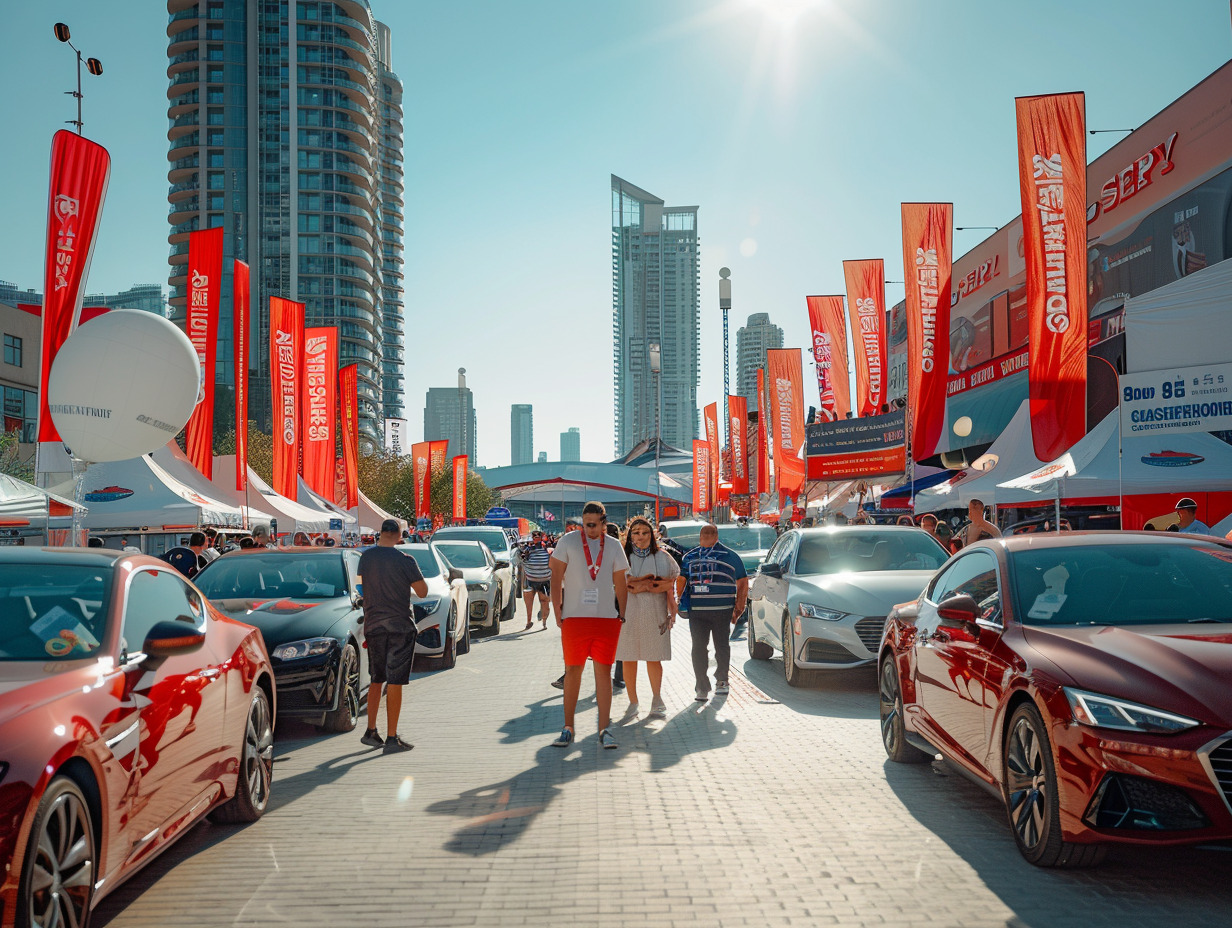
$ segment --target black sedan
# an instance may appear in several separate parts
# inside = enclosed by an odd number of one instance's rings
[[[273,549],[247,549],[229,553],[208,564],[193,580],[219,611],[260,629],[269,652],[276,682],[280,717],[295,717],[330,731],[346,732],[355,729],[369,685],[366,663],[360,657],[364,642],[362,613],[355,590],[359,551],[338,548],[294,547]]]

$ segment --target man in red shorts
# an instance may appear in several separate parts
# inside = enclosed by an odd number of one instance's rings
[[[628,563],[621,545],[606,535],[606,512],[601,502],[588,502],[582,510],[583,531],[569,533],[561,538],[551,557],[551,596],[557,623],[561,629],[565,665],[564,696],[565,726],[553,746],[566,747],[574,741],[575,713],[585,661],[590,657],[594,668],[601,747],[614,750],[618,745],[609,730],[612,695],[612,669],[626,604],[626,578]]]

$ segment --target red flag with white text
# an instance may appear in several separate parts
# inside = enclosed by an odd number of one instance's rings
[[[424,441],[412,445],[411,450],[415,499],[415,519],[430,517],[430,466],[431,442]]]
[[[186,456],[207,479],[212,479],[214,406],[216,362],[223,254],[223,227],[214,227],[190,232],[187,271],[186,332],[196,352],[200,369],[200,385],[196,405],[186,427]]]
[[[342,430],[343,464],[343,475],[347,509],[353,509],[359,505],[358,484],[359,455],[358,398],[357,391],[358,381],[356,364],[351,364],[341,369],[338,374],[338,394],[340,419]]]
[[[301,397],[304,345],[304,304],[278,297],[270,297],[270,369],[273,424],[273,490],[288,499],[296,499],[299,464],[302,401]]]
[[[770,428],[775,455],[778,490],[794,497],[803,489],[805,478],[805,463],[798,455],[805,441],[801,360],[799,349],[768,349],[767,364],[770,393]]]
[[[755,492],[759,495],[769,492],[770,463],[769,458],[769,446],[767,428],[768,405],[765,386],[765,368],[757,368],[758,409],[757,444],[757,471]]]
[[[312,491],[335,503],[334,463],[336,455],[336,399],[335,395],[338,364],[338,330],[333,327],[313,327],[305,330],[305,383],[303,409],[303,474],[305,482]]]
[[[1020,188],[1023,222],[1023,243],[1027,282],[1028,332],[1028,387],[1033,449],[1040,461],[1057,459],[1086,434],[1087,283],[1085,102],[1083,93],[1063,94],[1016,98]]]
[[[846,323],[842,296],[810,296],[806,298],[809,315],[820,402],[818,409],[823,421],[833,422],[845,418],[850,409],[850,394],[847,365]]]
[[[467,455],[457,455],[452,459],[453,473],[453,498],[452,517],[455,522],[463,522],[466,518],[467,479],[468,475]]]
[[[248,455],[248,387],[249,357],[248,324],[250,292],[249,265],[237,259],[233,265],[233,361],[236,437],[236,491],[246,490]]]
[[[848,313],[851,325],[856,374],[856,395],[852,404],[860,416],[878,415],[886,401],[886,373],[885,290],[884,263],[882,259],[867,259],[855,261],[844,261],[843,266],[848,298]]]
[[[910,442],[913,459],[918,461],[933,456],[944,427],[949,363],[950,304],[952,247],[952,204],[944,203],[901,203],[905,298],[908,335],[907,365]]]
[[[709,511],[712,505],[709,485],[711,472],[710,451],[709,441],[696,439],[693,442],[693,509],[695,514]]]
[[[731,491],[732,495],[747,495],[749,491],[749,473],[746,444],[747,440],[747,399],[742,396],[728,395],[729,429],[729,452],[731,460],[731,471],[730,475]]]
[[[709,449],[708,455],[710,466],[708,489],[709,499],[713,502],[717,497],[717,491],[719,479],[719,452],[720,444],[717,419],[717,403],[711,403],[704,408],[704,417],[706,437]]]

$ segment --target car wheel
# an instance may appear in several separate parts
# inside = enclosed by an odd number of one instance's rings
[[[16,923],[24,928],[54,925],[82,925],[87,922],[95,880],[96,851],[94,830],[88,802],[76,782],[65,776],[57,776],[51,782],[38,807],[34,820],[23,870]]]
[[[883,746],[889,759],[897,763],[929,763],[935,757],[915,747],[906,741],[903,703],[899,673],[893,655],[888,655],[882,662],[879,677],[880,719]]]
[[[269,699],[260,685],[254,685],[240,756],[239,771],[235,795],[209,815],[213,821],[223,823],[250,822],[259,819],[265,810],[269,800],[272,777],[273,749],[273,729]]]
[[[763,661],[770,659],[773,654],[773,647],[770,645],[757,640],[755,632],[755,625],[750,614],[746,629],[746,640],[750,657],[753,659]]]
[[[429,658],[431,669],[446,670],[451,669],[455,666],[458,652],[458,642],[456,624],[456,617],[451,611],[445,626],[447,630],[443,649],[440,655]]]
[[[349,732],[356,728],[360,715],[360,670],[358,654],[354,646],[348,642],[343,649],[339,663],[338,679],[341,689],[338,708],[327,715],[322,728],[334,732]]]
[[[1077,868],[1095,865],[1104,858],[1106,850],[1102,845],[1077,844],[1065,841],[1061,832],[1056,774],[1052,749],[1043,720],[1033,703],[1020,705],[1011,718],[1003,750],[1004,794],[1010,826],[1019,849],[1028,862],[1041,867]]]
[[[804,687],[810,684],[813,678],[813,673],[796,666],[794,657],[795,653],[794,631],[790,619],[785,616],[783,620],[782,633],[784,668],[785,679],[789,686],[796,687]]]
[[[499,634],[500,630],[500,624],[503,616],[504,607],[502,593],[498,590],[492,606],[492,620],[491,625],[485,628],[484,637],[493,637]]]
[[[518,600],[516,594],[511,595],[509,601],[505,605],[503,612],[500,615],[500,620],[505,621],[512,619],[514,616]]]

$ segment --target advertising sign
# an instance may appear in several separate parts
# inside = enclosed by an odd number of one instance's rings
[[[709,448],[710,473],[708,487],[709,498],[713,501],[716,497],[719,480],[719,449],[720,443],[717,419],[717,403],[712,403],[704,407],[704,418],[706,437]]]
[[[712,505],[709,484],[711,471],[710,452],[710,446],[707,441],[694,439],[693,444],[693,509],[695,513],[709,512]]]
[[[841,480],[899,474],[905,470],[905,411],[898,410],[882,415],[807,426],[807,466],[809,480]]]
[[[358,490],[359,434],[358,420],[357,373],[357,365],[352,364],[340,369],[338,376],[338,398],[342,433],[343,461],[343,476],[347,509],[357,508],[359,502]]]
[[[201,371],[197,403],[186,429],[186,454],[196,469],[208,479],[212,479],[215,372],[223,250],[223,229],[218,227],[189,232],[189,258],[187,269],[186,332],[196,352]]]
[[[245,491],[248,460],[248,331],[250,288],[249,266],[244,262],[235,259],[233,275],[233,367],[235,391],[236,453],[236,491]]]
[[[801,361],[799,349],[768,349],[767,355],[770,395],[770,432],[774,453],[778,490],[793,496],[803,489],[805,477],[805,467],[798,454],[805,441]]]
[[[753,491],[758,495],[769,492],[769,473],[770,469],[766,422],[768,407],[766,402],[765,379],[765,373],[764,368],[757,368],[758,405],[756,439],[756,482]]]
[[[1122,436],[1147,435],[1155,433],[1202,432],[1232,430],[1232,363],[1120,375],[1120,412]]]
[[[430,517],[430,449],[431,443],[426,441],[413,444],[411,450],[415,499],[415,519]]]
[[[452,514],[454,521],[465,521],[466,517],[467,495],[467,478],[468,474],[467,455],[457,455],[452,459],[453,475],[453,499]]]
[[[299,463],[304,352],[304,304],[278,297],[270,297],[270,368],[273,415],[273,488],[275,492],[290,499],[296,499]]]
[[[305,343],[305,390],[303,414],[303,473],[305,481],[312,491],[332,502],[336,502],[333,472],[336,450],[336,373],[338,366],[338,329],[329,326],[307,328]]]
[[[398,418],[386,418],[384,422],[385,436],[384,446],[387,453],[402,456],[405,452],[405,440],[407,420]]]
[[[843,296],[806,296],[812,339],[812,349],[818,383],[820,404],[818,410],[825,421],[837,421],[845,418],[850,409],[850,392],[847,374],[846,331]]]
[[[860,416],[877,415],[886,401],[887,374],[886,365],[885,300],[884,263],[882,259],[843,261],[856,373],[856,395],[852,404]]]
[[[729,423],[729,449],[731,460],[731,495],[747,495],[749,491],[749,473],[746,443],[747,439],[747,399],[742,396],[728,395]]]
[[[952,205],[937,203],[905,203],[901,205],[907,334],[908,397],[911,420],[913,458],[919,460],[932,456],[944,426],[949,364],[948,330],[952,240]]]

